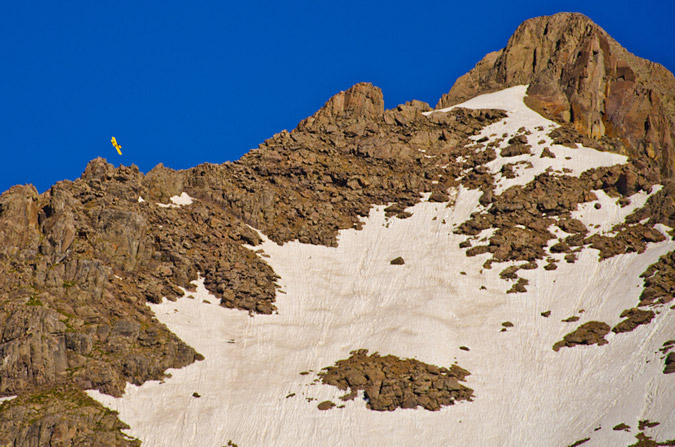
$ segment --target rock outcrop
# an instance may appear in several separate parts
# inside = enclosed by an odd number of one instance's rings
[[[382,117],[384,113],[384,102],[382,90],[368,83],[358,83],[347,90],[339,93],[330,98],[323,107],[312,116],[307,118],[300,123],[298,129],[304,129],[324,125],[334,124],[338,121],[350,120],[359,121],[366,121],[376,119]]]
[[[557,352],[563,347],[570,347],[578,345],[591,345],[596,344],[600,346],[607,344],[608,342],[604,337],[610,332],[610,326],[603,322],[595,321],[590,321],[581,325],[572,332],[564,336],[563,339],[555,343],[552,349]]]
[[[393,355],[381,356],[376,353],[369,356],[367,350],[352,351],[350,357],[336,362],[334,366],[325,367],[319,374],[322,383],[335,386],[349,393],[341,397],[342,400],[350,400],[355,398],[359,391],[363,391],[369,409],[377,411],[393,411],[399,408],[413,409],[419,406],[431,411],[438,411],[441,407],[451,405],[458,401],[471,400],[474,390],[458,383],[471,373],[456,365],[447,368],[426,364],[414,359],[401,359]]]
[[[140,441],[131,439],[120,431],[129,427],[118,419],[117,413],[106,408],[79,389],[71,386],[59,386],[40,390],[31,395],[23,396],[0,404],[0,438],[4,445],[23,446],[85,446],[140,447]],[[5,441],[8,439],[14,440],[11,444]]]
[[[618,140],[616,151],[648,162],[651,168],[667,178],[672,178],[675,172],[675,76],[661,65],[635,56],[622,47],[601,28],[584,15],[576,13],[562,13],[551,16],[539,17],[528,20],[519,26],[504,49],[488,54],[468,73],[458,79],[450,91],[440,99],[437,108],[443,108],[462,102],[475,96],[512,86],[529,84],[527,104],[550,119],[571,124],[580,134],[597,139],[608,138]]]

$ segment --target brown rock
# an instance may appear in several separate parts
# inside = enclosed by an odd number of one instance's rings
[[[647,419],[645,420],[639,420],[638,423],[638,430],[643,430],[646,428],[651,428],[660,425],[660,423],[658,422],[654,422]]]
[[[511,144],[505,148],[501,150],[500,155],[503,157],[511,157],[526,154],[530,154],[530,145],[524,144],[514,143],[516,144]]]
[[[435,202],[439,203],[448,202],[449,198],[448,194],[440,191],[433,191],[429,198],[429,202]]]
[[[369,119],[380,116],[384,113],[384,102],[381,90],[368,83],[359,83],[347,90],[339,93],[329,99],[323,107],[312,116],[302,121],[298,126],[299,129],[308,128],[316,126],[327,126],[339,119]]]
[[[526,287],[529,283],[528,279],[522,278],[518,278],[517,282],[509,289],[508,288],[507,293],[526,293],[527,291]]]
[[[480,246],[476,246],[471,248],[466,251],[466,255],[469,256],[475,256],[481,254],[483,254],[489,252],[490,248],[490,247],[486,245],[482,245]]]
[[[331,401],[323,401],[317,405],[317,408],[322,411],[329,410],[335,407],[337,405]]]
[[[368,356],[366,350],[353,351],[348,359],[338,361],[335,365],[323,369],[319,376],[323,383],[335,386],[342,390],[351,389],[350,393],[340,398],[345,400],[354,398],[359,390],[363,390],[370,409],[378,411],[392,411],[397,408],[412,409],[420,406],[430,411],[438,411],[442,406],[451,405],[458,400],[470,400],[473,391],[457,382],[470,374],[455,364],[449,369],[426,364],[413,359],[402,359],[389,355],[383,357],[376,353]],[[358,376],[358,380],[352,379]]]
[[[555,154],[547,147],[545,147],[542,151],[540,158],[556,158]]]
[[[661,65],[636,57],[623,48],[603,30],[585,16],[577,13],[561,13],[530,19],[519,26],[504,49],[487,55],[473,70],[459,78],[448,94],[443,95],[436,108],[442,108],[459,103],[478,95],[512,86],[529,84],[527,104],[544,115],[560,122],[569,122],[581,133],[593,138],[607,137],[620,139],[623,143],[615,151],[623,151],[656,167],[665,177],[672,177],[675,168],[675,98],[672,93],[675,89],[675,77]]]
[[[650,310],[649,311],[636,308],[624,310],[619,317],[626,319],[618,323],[612,330],[612,332],[617,333],[630,332],[640,325],[649,324],[655,316],[654,312]]]
[[[675,373],[675,352],[670,352],[666,357],[664,363],[665,363],[665,367],[663,372],[664,374],[668,374]]]
[[[0,311],[0,359],[0,394],[17,394],[33,386],[63,382],[66,378],[66,371],[68,367],[67,346],[65,335],[66,326],[60,321],[59,314],[40,305],[19,306],[9,306]]]
[[[574,331],[564,336],[563,340],[556,342],[553,346],[553,350],[557,352],[561,347],[572,347],[578,345],[585,345],[598,344],[599,346],[609,343],[603,338],[610,331],[610,327],[606,323],[595,321],[591,321],[581,325]]]
[[[0,195],[0,254],[7,258],[24,259],[33,259],[38,253],[38,243],[40,236],[38,224],[38,197],[37,190],[32,185],[20,186],[16,185]]]
[[[405,263],[404,259],[402,257],[399,257],[392,259],[390,262],[391,265],[404,265]]]
[[[129,427],[117,418],[117,413],[109,410],[80,390],[71,386],[60,386],[40,390],[20,396],[0,406],[0,440],[4,445],[27,446],[48,445],[57,446],[76,445],[126,447],[137,447],[141,444],[139,440],[129,438],[120,431]]]

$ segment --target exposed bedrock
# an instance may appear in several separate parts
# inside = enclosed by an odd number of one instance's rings
[[[648,161],[651,168],[670,178],[675,174],[675,77],[662,65],[637,57],[626,50],[590,19],[579,13],[560,13],[555,15],[533,18],[520,25],[503,49],[486,55],[471,71],[458,79],[450,91],[440,99],[437,108],[443,108],[462,102],[479,94],[500,90],[506,87],[529,84],[527,104],[550,119],[571,124],[583,135],[598,139],[605,137],[620,139],[615,151]]]

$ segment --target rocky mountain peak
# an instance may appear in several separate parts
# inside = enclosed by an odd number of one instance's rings
[[[477,95],[517,85],[529,84],[527,104],[547,117],[563,123],[570,123],[583,135],[597,139],[605,137],[619,139],[618,152],[649,160],[651,169],[658,170],[664,177],[673,177],[675,169],[675,77],[664,67],[631,54],[596,24],[584,15],[576,13],[561,13],[553,15],[529,19],[519,26],[503,49],[486,55],[471,71],[458,79],[452,89],[440,99],[437,108],[444,108],[464,101]]]
[[[338,119],[371,119],[381,116],[384,112],[384,104],[383,95],[381,89],[372,85],[371,83],[359,83],[344,91],[340,92],[329,99],[324,106],[313,115],[302,121],[299,126],[301,128],[310,127],[314,125],[334,123]]]
[[[102,181],[111,178],[114,170],[114,166],[106,161],[108,160],[101,157],[97,157],[89,162],[86,167],[85,170],[81,176],[83,180],[97,180]]]

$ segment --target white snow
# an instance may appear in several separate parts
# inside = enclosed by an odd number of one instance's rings
[[[628,334],[609,336],[610,345],[566,348],[554,353],[550,347],[579,324],[596,319],[615,325],[622,310],[635,305],[641,290],[639,274],[675,245],[672,241],[649,245],[646,253],[618,256],[598,264],[596,250],[586,249],[575,264],[561,263],[557,271],[532,270],[521,273],[531,281],[526,294],[504,294],[510,285],[497,277],[501,268],[481,269],[487,255],[468,258],[458,246],[465,236],[452,234],[453,226],[463,221],[476,206],[480,192],[460,190],[452,209],[443,204],[419,203],[408,220],[386,219],[382,207],[374,208],[362,231],[342,231],[337,249],[290,242],[281,247],[267,240],[262,245],[267,261],[281,277],[281,288],[287,293],[277,295],[279,315],[249,317],[245,312],[221,308],[200,284],[194,300],[187,298],[151,306],[160,320],[207,359],[174,372],[165,383],[152,382],[139,387],[128,384],[125,397],[117,399],[91,391],[91,395],[120,413],[121,419],[131,425],[129,432],[151,446],[176,445],[222,446],[230,439],[241,445],[457,445],[515,446],[566,445],[588,435],[593,439],[587,445],[627,445],[634,435],[610,429],[621,421],[635,427],[639,418],[662,422],[648,433],[675,436],[675,415],[671,411],[674,382],[660,372],[664,365],[655,352],[675,326],[665,309],[653,323]],[[466,384],[476,391],[475,402],[464,402],[432,413],[421,409],[379,413],[367,410],[362,399],[346,403],[346,408],[320,412],[315,405],[326,399],[334,400],[343,393],[329,386],[311,383],[315,375],[300,376],[299,372],[327,367],[359,347],[449,367],[454,361],[472,373]],[[578,323],[563,323],[559,320],[576,314],[582,318]],[[402,255],[406,265],[390,266],[389,260]],[[500,333],[502,322],[509,320],[516,326]],[[540,312],[552,310],[551,318],[541,317]],[[458,350],[461,345],[469,346],[470,352]]]
[[[642,208],[650,196],[656,193],[662,189],[662,185],[654,185],[650,193],[641,191],[630,196],[630,204],[626,206],[622,207],[618,204],[619,198],[613,198],[609,196],[602,190],[597,190],[593,191],[599,199],[597,200],[579,204],[578,209],[572,212],[572,217],[580,220],[589,230],[589,234],[602,233],[607,233],[616,225],[624,221],[626,217],[632,213],[637,209]],[[599,204],[600,208],[596,208],[596,204]]]
[[[178,196],[173,196],[169,198],[172,203],[168,204],[163,204],[157,203],[158,206],[166,208],[172,207],[175,208],[185,205],[189,205],[193,203],[193,200],[187,193],[183,192]]]
[[[523,164],[518,165],[513,169],[517,177],[510,179],[498,174],[495,192],[499,194],[513,185],[525,185],[550,168],[554,173],[578,176],[584,171],[588,169],[626,163],[626,156],[596,150],[578,145],[576,149],[554,144],[548,134],[553,128],[560,127],[556,123],[543,117],[527,107],[523,101],[526,95],[527,85],[522,85],[509,88],[493,93],[481,95],[458,105],[430,112],[424,114],[447,112],[457,107],[476,109],[500,109],[507,112],[507,118],[487,126],[477,135],[470,138],[475,141],[484,137],[488,137],[484,144],[503,138],[497,149],[497,158],[486,165],[494,175],[498,173],[506,163],[531,163],[532,167],[527,167]],[[508,140],[517,134],[521,127],[532,133],[526,137],[531,148],[531,153],[512,157],[501,157],[500,150],[508,146]],[[554,154],[556,158],[540,158],[545,146]]]
[[[124,396],[118,399],[89,390],[90,395],[116,411],[131,428],[127,431],[148,446],[223,446],[230,440],[242,446],[533,446],[566,445],[590,436],[587,446],[629,445],[635,441],[638,420],[648,419],[662,423],[646,432],[660,440],[675,438],[675,414],[672,410],[675,381],[662,373],[663,363],[658,348],[675,333],[675,320],[669,307],[657,307],[654,321],[627,334],[608,334],[609,345],[566,348],[554,353],[552,345],[585,321],[598,320],[615,326],[622,310],[635,306],[642,289],[641,273],[661,256],[675,248],[675,241],[650,244],[644,253],[619,255],[599,263],[597,250],[584,249],[575,263],[560,262],[556,271],[544,271],[542,261],[537,269],[518,271],[529,282],[527,294],[505,294],[512,284],[499,279],[499,272],[509,264],[495,264],[489,271],[482,267],[489,254],[468,258],[458,244],[467,238],[452,231],[480,207],[481,190],[451,189],[451,204],[422,202],[409,209],[414,215],[406,219],[386,218],[382,207],[373,208],[362,230],[342,230],[336,249],[293,242],[280,246],[266,239],[255,251],[280,275],[281,292],[277,296],[278,314],[252,317],[242,311],[221,308],[200,282],[192,296],[151,306],[160,321],[204,356],[205,360],[171,372],[172,377],[162,382],[149,382],[141,386],[128,385]],[[465,383],[475,391],[475,399],[431,412],[422,409],[376,412],[368,410],[362,398],[345,403],[345,408],[320,412],[316,405],[327,398],[339,404],[340,390],[316,383],[316,372],[360,348],[445,366],[456,363],[472,372]],[[587,149],[552,145],[545,133],[556,125],[526,108],[522,101],[526,87],[522,86],[468,100],[462,107],[506,109],[510,116],[475,137],[516,133],[523,125],[533,133],[528,138],[535,156],[499,157],[489,167],[497,173],[503,164],[520,160],[532,162],[532,167],[517,169],[517,179],[499,178],[499,192],[515,184],[525,184],[549,168],[577,175],[585,169],[625,162],[625,157]],[[615,200],[597,192],[602,208],[583,205],[574,215],[603,232],[645,202],[647,194],[632,195],[629,207],[619,208]],[[538,158],[544,147],[550,147],[556,159]],[[623,422],[631,426],[631,432],[615,431],[611,427]],[[391,265],[389,261],[401,255],[405,265]],[[573,315],[581,317],[575,324],[560,321]],[[504,320],[515,326],[500,333]],[[549,319],[539,315],[550,309]]]
[[[5,397],[0,397],[0,404],[1,404],[6,401],[7,401],[11,400],[17,397],[15,396],[7,396]]]
[[[176,205],[189,205],[193,203],[192,199],[187,193],[183,192],[182,192],[180,196],[173,196],[169,199]]]

